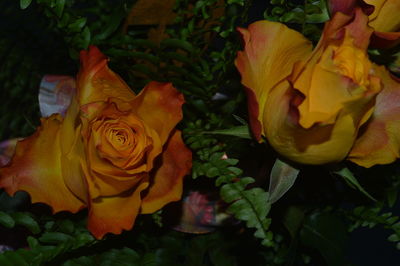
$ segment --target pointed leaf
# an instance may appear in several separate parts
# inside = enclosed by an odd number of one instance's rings
[[[205,132],[203,133],[207,134],[214,134],[227,135],[234,136],[246,139],[251,139],[251,134],[249,130],[249,128],[246,124],[246,126],[239,126],[233,127],[229,129],[218,130]]]
[[[369,194],[360,184],[351,171],[347,168],[342,168],[341,170],[333,172],[342,177],[343,177],[347,184],[351,187],[355,189],[357,189],[361,192],[366,196],[372,200],[375,201],[377,200]]]
[[[16,212],[11,214],[16,224],[21,225],[25,227],[30,230],[33,234],[36,234],[40,232],[41,231],[38,223],[31,217],[29,213],[20,212]]]
[[[299,173],[299,170],[288,164],[278,159],[276,159],[270,175],[269,196],[270,194],[269,200],[271,204],[275,202],[281,198],[293,185]]]
[[[7,228],[11,228],[14,227],[15,223],[11,216],[8,214],[4,212],[0,211],[0,225],[1,225]]]
[[[25,9],[31,4],[32,0],[20,0],[20,7],[21,9]]]

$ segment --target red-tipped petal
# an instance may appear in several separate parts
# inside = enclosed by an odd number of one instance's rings
[[[183,95],[174,88],[171,83],[150,82],[136,97],[131,103],[132,108],[132,112],[142,119],[146,125],[155,130],[159,135],[162,145],[166,142],[171,132],[175,127],[177,123],[183,118],[182,109],[182,105],[184,101]]]
[[[108,63],[108,58],[103,54],[102,54],[98,48],[94,46],[90,46],[88,51],[84,50],[80,52],[81,68],[78,74],[77,81],[77,98],[81,106],[90,103],[100,101],[107,101],[108,98],[117,98],[121,100],[128,101],[132,100],[136,95],[131,91],[129,87],[118,75],[108,68],[107,61]]]
[[[182,140],[180,131],[175,131],[166,144],[166,148],[162,155],[159,162],[160,166],[155,171],[153,180],[151,180],[151,184],[147,193],[143,199],[141,212],[146,214],[148,213],[152,213],[162,208],[166,204],[180,199],[182,194],[183,179],[185,175],[189,173],[192,163],[192,155],[190,150],[185,145]]]
[[[370,167],[376,164],[388,164],[399,158],[400,154],[400,81],[394,77],[382,66],[376,68],[377,75],[380,75],[383,85],[383,89],[377,97],[374,113],[354,145],[349,155],[349,160],[350,160],[364,167]]]
[[[243,85],[248,88],[249,112],[250,119],[253,132],[256,138],[260,139],[260,133],[265,135],[265,129],[263,123],[262,114],[269,92],[283,79],[290,75],[294,65],[297,61],[306,59],[311,53],[312,45],[304,36],[280,23],[265,21],[259,21],[252,24],[246,29],[239,29],[244,41],[245,46],[243,51],[238,52],[235,64],[241,75]],[[262,128],[264,132],[259,131]]]

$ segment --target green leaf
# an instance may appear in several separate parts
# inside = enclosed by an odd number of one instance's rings
[[[212,167],[208,168],[206,172],[206,176],[211,178],[214,177],[218,176],[220,173],[219,169],[216,167]]]
[[[25,9],[31,4],[32,0],[20,0],[20,7],[21,9]]]
[[[99,265],[102,266],[109,266],[120,265],[118,266],[141,265],[139,262],[140,258],[137,252],[129,248],[126,247],[119,250],[115,249],[113,249],[107,252],[103,253],[99,259],[100,263]]]
[[[275,202],[281,198],[293,185],[299,173],[299,170],[284,162],[278,159],[276,159],[270,175],[269,194],[269,201],[271,204]]]
[[[68,25],[68,30],[71,32],[80,32],[82,28],[86,25],[87,19],[83,17],[77,19],[72,23]]]
[[[54,8],[54,11],[58,17],[61,17],[62,16],[65,4],[65,0],[56,0],[55,2],[56,4]]]
[[[39,226],[37,222],[33,219],[29,213],[17,212],[11,214],[17,225],[21,225],[27,228],[34,234],[36,234],[40,232],[41,231]]]
[[[86,26],[83,30],[82,33],[82,44],[81,48],[83,49],[87,49],[90,43],[91,37],[91,33],[89,29],[90,28]]]
[[[45,233],[39,237],[39,241],[44,243],[53,244],[59,244],[64,242],[71,241],[73,238],[70,236],[66,234],[58,232],[47,232]]]
[[[247,228],[256,228],[255,236],[262,239],[262,244],[268,246],[272,245],[272,236],[271,232],[268,232],[270,221],[267,217],[270,209],[270,205],[268,202],[268,193],[260,188],[254,188],[246,190],[247,185],[254,182],[254,179],[249,177],[245,177],[234,183],[229,183],[222,186],[220,193],[222,199],[228,203],[233,203],[228,207],[227,211],[234,214],[235,218],[246,222]]]
[[[72,221],[68,220],[62,220],[62,221],[58,223],[59,228],[63,233],[72,234],[74,231],[74,223]]]
[[[160,45],[162,47],[166,47],[182,49],[187,51],[191,53],[193,53],[195,52],[195,48],[193,45],[186,41],[179,39],[166,39],[162,41]]]
[[[242,178],[238,181],[234,183],[224,185],[221,189],[221,196],[223,200],[229,203],[235,200],[237,200],[241,198],[241,194],[247,185],[252,183],[256,180],[250,177],[245,177],[243,178]]]
[[[248,125],[247,121],[239,116],[238,116],[234,114],[231,115],[236,119],[234,120],[236,120],[242,124],[242,125],[246,126]]]
[[[327,5],[325,0],[321,0],[315,2],[311,4],[307,4],[306,7],[306,13],[307,11],[306,18],[306,22],[309,23],[322,23],[326,21],[330,18]]]
[[[389,189],[388,188],[386,192],[388,204],[388,205],[391,209],[395,204],[397,200],[398,196],[398,189],[395,187],[393,187]]]
[[[241,6],[244,6],[244,0],[228,0],[227,3],[230,4],[237,4]]]
[[[305,219],[300,234],[301,241],[306,245],[319,251],[329,266],[340,266],[345,265],[344,254],[344,248],[346,241],[346,233],[347,235],[346,227],[338,217],[328,213],[313,213]]]
[[[5,227],[8,228],[13,228],[15,226],[15,222],[10,215],[4,212],[0,211],[0,224]]]
[[[304,212],[301,208],[294,206],[290,206],[285,213],[284,217],[283,218],[283,223],[286,228],[290,234],[292,238],[296,238],[297,234],[301,227],[305,216]]]
[[[375,201],[377,200],[371,196],[359,183],[358,181],[353,174],[348,168],[342,168],[341,170],[333,172],[342,177],[343,177],[347,184],[351,187],[357,189],[361,192],[366,196],[372,200]]]
[[[26,261],[23,258],[20,254],[20,253],[8,251],[4,254],[8,261],[9,263],[10,261],[11,265],[25,266],[29,266],[30,264]],[[1,265],[3,265],[2,263]]]
[[[101,29],[101,33],[97,35],[93,38],[95,42],[98,41],[103,40],[107,38],[117,31],[117,30],[125,16],[123,8],[119,8],[114,11],[112,15],[108,18],[107,23],[104,28]]]
[[[400,241],[400,239],[399,235],[393,234],[388,237],[388,241],[392,242],[396,242]]]
[[[28,236],[27,239],[28,244],[30,249],[34,249],[38,247],[39,245],[39,241],[35,238],[31,236]]]
[[[284,14],[280,19],[281,22],[288,23],[303,23],[303,22],[305,18],[305,14],[303,10],[299,8],[296,8],[291,11],[287,13]]]
[[[251,139],[251,134],[248,126],[247,125],[245,126],[239,126],[233,127],[229,129],[218,130],[212,131],[208,131],[202,133],[206,134],[213,134],[226,135],[233,136],[246,139]]]

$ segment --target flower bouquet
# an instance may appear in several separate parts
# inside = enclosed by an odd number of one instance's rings
[[[374,265],[397,265],[400,260],[400,204],[398,198],[400,186],[400,50],[400,0],[358,0],[251,1],[237,0],[127,0],[107,1],[10,0],[0,3],[2,17],[0,42],[2,98],[0,132],[0,265]]]

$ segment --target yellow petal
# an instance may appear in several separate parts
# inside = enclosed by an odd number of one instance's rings
[[[280,81],[288,76],[292,71],[295,62],[308,58],[311,52],[312,47],[311,43],[304,36],[280,23],[265,21],[259,21],[252,24],[246,29],[239,29],[243,37],[245,45],[244,50],[238,53],[235,63],[242,77],[242,84],[247,87],[248,93],[250,122],[254,133],[259,140],[261,133],[261,128],[265,128],[263,125],[262,112],[269,93]]]
[[[358,101],[346,105],[344,109],[339,115],[335,124],[329,125],[315,125],[308,129],[300,127],[297,122],[296,109],[290,103],[294,96],[294,92],[290,85],[287,81],[284,81],[271,92],[264,111],[264,122],[267,128],[266,135],[269,142],[278,152],[289,159],[299,163],[310,164],[321,164],[338,162],[344,159],[350,150],[357,135],[359,125],[364,114],[368,112],[373,106],[373,96],[363,98]]]
[[[400,1],[396,0],[364,0],[366,3],[374,6],[374,12],[369,16],[370,20],[369,25],[377,31],[384,32],[392,32],[400,30],[400,20],[399,16],[400,8]]]
[[[133,226],[140,209],[141,201],[141,192],[148,187],[148,182],[144,180],[135,187],[117,196],[107,197],[100,197],[93,200],[92,201],[89,206],[88,223],[88,229],[97,239],[101,239],[106,233],[120,234],[124,230],[130,230]]]
[[[302,127],[309,128],[315,124],[324,125],[332,124],[336,122],[336,118],[347,103],[353,102],[369,94],[378,92],[380,88],[373,83],[374,76],[370,75],[372,65],[367,56],[366,50],[372,30],[367,28],[367,19],[366,15],[362,13],[360,9],[356,9],[354,20],[351,20],[351,16],[347,16],[338,12],[331,21],[326,24],[323,35],[317,47],[308,61],[301,62],[295,66],[294,74],[289,78],[293,83],[294,88],[298,89],[304,96],[304,100],[299,106],[300,118],[299,122]],[[299,66],[304,65],[303,69],[298,70]],[[362,34],[356,30],[362,30]]]
[[[62,173],[62,166],[60,141],[60,132],[62,120],[61,115],[53,115],[48,118],[42,118],[42,124],[33,135],[19,142],[17,145],[16,151],[11,163],[4,168],[0,168],[0,187],[4,188],[11,195],[20,190],[24,190],[30,194],[32,202],[40,202],[45,203],[51,206],[54,212],[65,211],[76,212],[85,206],[83,202],[78,199],[70,190],[65,183]]]
[[[84,149],[81,131],[81,127],[79,124],[79,109],[78,104],[75,98],[73,98],[68,109],[60,130],[61,160],[61,166],[62,174],[65,184],[73,194],[84,202],[87,202],[87,188],[84,174],[82,168],[87,167],[85,163]]]

